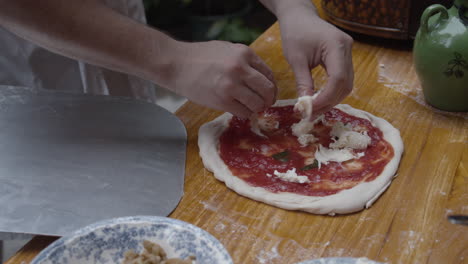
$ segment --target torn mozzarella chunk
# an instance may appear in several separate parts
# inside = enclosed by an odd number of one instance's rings
[[[264,131],[273,131],[279,128],[279,122],[273,118],[264,117],[266,118],[264,118],[257,115],[253,115],[250,117],[250,121],[251,131],[256,134],[262,137],[267,137],[266,135],[262,133],[262,129]]]
[[[250,123],[251,131],[257,135],[262,137],[266,137],[261,131],[259,125],[259,123],[258,118],[256,114],[255,114],[250,117]]]
[[[302,115],[302,119],[297,123],[292,125],[292,131],[295,136],[298,137],[301,135],[306,134],[312,129],[313,129],[314,124],[310,120],[310,119],[312,115],[312,103],[313,97],[311,96],[302,96],[304,97],[300,97],[294,107],[294,111],[299,111]]]
[[[298,141],[301,145],[305,147],[306,146],[310,143],[312,143],[316,141],[317,139],[314,135],[310,134],[303,134],[298,137]]]
[[[325,121],[325,116],[326,115],[322,114],[316,118],[313,122],[314,125],[320,122],[321,122],[325,125],[327,125],[328,124],[326,120]]]
[[[299,97],[297,102],[294,106],[294,110],[299,112],[301,113],[303,118],[309,118],[312,116],[313,108],[312,101],[313,101],[315,97],[313,96],[301,96],[303,97]]]
[[[354,154],[352,150],[347,148],[343,149],[330,149],[325,147],[321,145],[319,145],[319,149],[315,152],[315,159],[318,161],[319,165],[319,169],[321,166],[321,164],[329,164],[327,163],[331,161],[338,162],[342,162],[350,160],[358,157],[358,155]]]
[[[328,148],[320,145],[318,150],[315,153],[315,157],[319,164],[319,169],[322,164],[327,164],[331,161],[340,162],[344,162],[353,159],[357,159],[362,157],[365,155],[364,152],[355,153],[354,150],[361,150],[367,148],[371,142],[371,138],[367,134],[367,132],[360,133],[352,130],[352,126],[349,124],[346,125],[341,122],[336,122],[333,126],[329,136],[339,138],[337,139],[332,139],[336,142],[331,143]]]
[[[342,122],[337,121],[332,127],[332,129],[330,133],[331,136],[338,137],[342,134],[346,132],[353,131],[352,129],[352,125],[350,124],[346,124],[346,125]]]
[[[309,121],[305,121],[305,119],[302,119],[301,121],[291,126],[293,135],[297,137],[298,138],[303,135],[309,134],[309,133],[314,127],[314,123],[313,123]]]
[[[331,148],[327,148],[321,145],[319,147],[315,154],[315,157],[319,163],[319,169],[322,164],[328,164],[329,161],[342,162],[363,157],[366,154],[363,152],[355,153],[354,150],[362,150],[368,147],[371,142],[371,138],[367,134],[366,132],[361,133],[352,130],[352,125],[348,124],[344,124],[341,122],[336,122],[333,126],[329,136],[338,138],[333,140],[335,141],[328,146]]]
[[[264,155],[266,155],[270,152],[271,148],[267,145],[261,145],[260,148],[260,152]]]
[[[300,97],[294,107],[294,111],[299,111],[302,115],[302,119],[297,123],[296,123],[291,126],[293,135],[297,137],[299,142],[302,146],[306,146],[310,143],[315,141],[316,139],[310,132],[314,127],[315,122],[310,121],[312,114],[313,107],[312,102],[315,96],[304,96]]]
[[[261,130],[268,131],[273,131],[278,129],[279,127],[279,123],[277,120],[270,118],[258,118],[258,125]]]
[[[297,174],[295,168],[289,170],[284,173],[279,172],[276,170],[274,171],[274,175],[278,177],[280,179],[284,181],[290,182],[303,183],[309,183],[310,181],[307,176],[302,176]]]
[[[330,148],[336,149],[337,148],[363,149],[367,148],[367,147],[371,142],[371,138],[367,134],[367,132],[360,133],[352,130],[352,126],[349,124],[345,125],[341,122],[338,122],[333,125],[332,130],[330,133],[330,136],[339,138],[334,142],[330,144]]]

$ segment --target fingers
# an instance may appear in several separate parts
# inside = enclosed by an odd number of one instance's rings
[[[318,94],[313,103],[314,107],[313,117],[314,115],[314,117],[324,113],[332,109],[339,101],[335,100],[337,95],[331,90],[333,89],[329,89],[323,88],[319,94]]]
[[[238,117],[245,119],[249,118],[254,113],[244,105],[238,101],[237,100],[233,100],[229,102],[220,108]]]
[[[351,52],[351,45],[352,41],[346,40],[342,42],[342,43],[331,48],[324,61],[324,65],[329,76],[329,79],[326,85],[314,102],[314,110],[316,114],[322,113],[327,111],[340,102],[352,91],[354,76]]]
[[[272,72],[268,65],[258,56],[252,51],[250,62],[251,67],[255,69],[261,73],[272,82],[275,83],[274,77]]]
[[[243,83],[238,84],[227,91],[231,99],[226,106],[227,110],[237,116],[243,118],[249,118],[252,114],[260,112],[274,103],[276,86],[268,79],[263,75],[254,69],[250,69],[250,74],[245,78]]]
[[[296,86],[297,92],[299,97],[308,95],[312,95],[314,92],[314,84],[309,65],[306,58],[305,57],[303,58],[293,59],[290,63],[294,73],[296,80]]]
[[[257,73],[251,70],[248,76],[251,77],[245,80],[250,89],[254,90],[256,92],[265,99],[266,105],[268,107],[272,105],[276,100],[278,91],[274,77],[273,73],[269,67],[263,60],[252,51],[250,62],[252,69],[258,72]],[[260,72],[261,76],[255,77]]]
[[[266,76],[252,68],[251,68],[246,76],[244,80],[244,84],[252,91],[262,98],[263,102],[264,108],[270,107],[276,101],[277,89],[276,85],[269,79]]]
[[[220,84],[218,98],[222,98],[223,106],[221,108],[239,117],[247,118],[254,113],[260,112],[274,103],[276,98],[277,90],[271,69],[247,46],[239,44],[234,44],[232,51],[232,55],[229,61],[224,62],[225,70],[223,80]]]
[[[237,77],[240,77],[241,87],[237,87],[233,96],[238,101],[254,113],[259,112],[270,106],[275,102],[277,91],[272,71],[262,60],[261,58],[254,53],[252,49],[244,45],[237,44],[236,46],[240,55],[241,61],[237,61],[241,66],[241,71],[237,73]]]
[[[242,86],[232,91],[232,98],[233,98],[243,105],[248,108],[250,112],[255,113],[256,113],[260,112],[264,110],[266,106],[264,99],[259,95],[255,92],[246,86]]]

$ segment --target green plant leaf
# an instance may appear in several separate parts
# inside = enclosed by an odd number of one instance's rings
[[[288,150],[285,150],[285,151],[277,153],[271,156],[274,158],[274,159],[282,162],[288,162],[289,160],[289,156],[290,154]]]
[[[217,21],[211,25],[206,34],[206,38],[209,39],[213,39],[217,37],[221,34],[228,23],[228,21],[227,19],[224,19]]]
[[[451,69],[446,69],[448,70],[444,71],[444,74],[448,77],[452,76],[453,74],[453,70]]]
[[[448,64],[449,65],[456,65],[460,64],[460,60],[456,59],[453,59],[449,61]]]
[[[461,70],[455,70],[454,73],[455,77],[458,78],[463,78],[464,76],[464,72]]]
[[[462,55],[460,53],[456,52],[454,52],[454,55],[456,59],[462,59]]]
[[[468,64],[465,60],[461,60],[459,64],[461,66],[465,68],[468,68]]]
[[[319,164],[317,160],[313,160],[315,161],[311,164],[307,165],[300,169],[301,171],[305,171],[317,168],[319,167]]]
[[[230,20],[224,27],[219,37],[220,40],[224,40],[238,43],[249,44],[255,40],[261,33],[258,29],[250,28],[245,25],[243,20],[239,18],[235,18]]]

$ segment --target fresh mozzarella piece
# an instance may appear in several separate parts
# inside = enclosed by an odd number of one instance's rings
[[[344,133],[347,132],[353,131],[352,129],[352,125],[350,124],[346,124],[346,125],[342,122],[336,122],[332,127],[332,129],[330,133],[330,136],[334,137],[338,137]]]
[[[305,147],[306,146],[310,143],[312,143],[316,141],[317,139],[314,135],[310,134],[303,134],[298,137],[298,141],[301,145]]]
[[[360,133],[352,130],[352,126],[349,124],[345,125],[341,122],[338,122],[333,125],[332,130],[330,133],[330,136],[339,138],[334,142],[330,144],[330,148],[336,149],[337,148],[363,149],[367,148],[367,146],[371,143],[371,139],[366,132]]]
[[[261,130],[268,131],[273,131],[278,129],[279,127],[279,122],[276,120],[272,118],[265,117],[261,117],[257,119],[258,121],[258,125]]]
[[[361,157],[361,155],[359,154],[354,154],[352,150],[348,148],[340,149],[330,149],[325,147],[321,145],[319,145],[319,149],[315,152],[315,159],[318,161],[319,165],[319,169],[321,166],[321,164],[327,164],[331,161],[338,162],[342,162]]]
[[[264,131],[273,131],[279,128],[279,122],[273,118],[259,116],[255,114],[250,117],[250,121],[251,131],[256,134],[260,136],[266,138],[267,136],[261,132]]]
[[[312,102],[313,101],[315,97],[313,96],[301,96],[303,97],[299,97],[297,102],[294,106],[294,110],[299,112],[302,114],[302,118],[304,119],[308,118],[309,120],[312,115],[313,111],[313,107]]]
[[[259,125],[259,122],[257,114],[255,114],[250,117],[250,123],[251,131],[257,135],[265,138],[267,137],[261,132]]]
[[[293,135],[297,137],[299,142],[303,146],[307,146],[310,142],[315,142],[316,138],[310,133],[313,129],[315,123],[310,120],[312,116],[313,109],[312,102],[315,96],[304,96],[299,98],[294,107],[294,111],[299,111],[302,115],[302,119],[297,123],[292,125],[292,131]]]
[[[280,179],[284,181],[290,182],[303,183],[309,183],[310,181],[307,176],[302,176],[297,174],[296,172],[296,168],[292,168],[294,169],[289,170],[284,173],[279,172],[276,170],[274,171],[274,175],[278,177]]]

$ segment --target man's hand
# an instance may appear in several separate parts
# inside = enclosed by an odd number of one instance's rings
[[[310,71],[316,66],[321,65],[325,68],[329,77],[327,84],[322,90],[314,102],[314,116],[327,111],[344,99],[351,91],[353,87],[354,76],[351,52],[352,46],[352,38],[332,25],[319,18],[314,7],[309,0],[294,0],[290,1],[270,0],[262,0],[278,17],[281,31],[284,53],[295,74],[298,92],[299,96],[306,95],[310,95],[314,93],[314,83]]]
[[[260,112],[275,103],[277,90],[271,69],[247,46],[220,41],[211,41],[209,42],[189,43],[177,42],[179,52],[173,53],[174,58],[171,77],[166,84],[167,87],[197,103],[220,110],[226,111],[243,118],[248,118],[254,113]]]
[[[252,114],[272,105],[276,97],[276,88],[271,70],[248,46],[218,41],[189,44],[177,41],[156,30],[134,21],[117,13],[98,0],[77,1],[45,0],[38,1],[18,0],[14,1],[0,0],[0,25],[16,34],[56,53],[114,70],[131,74],[150,80],[187,97],[196,102],[216,109],[230,112],[240,117],[247,118]]]

